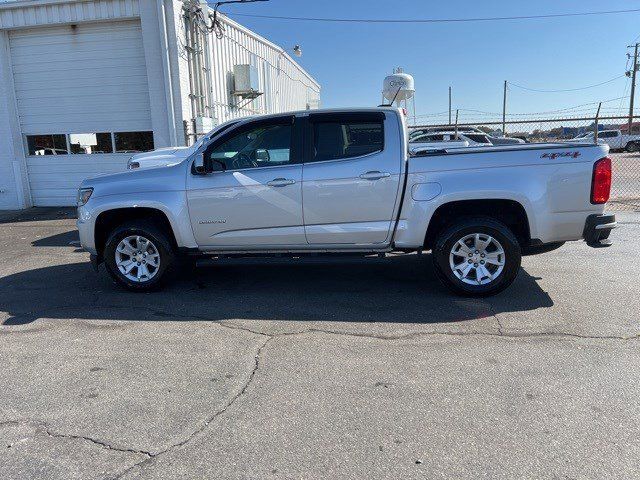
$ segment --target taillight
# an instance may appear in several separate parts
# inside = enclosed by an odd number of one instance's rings
[[[612,166],[610,158],[605,157],[595,162],[593,169],[591,196],[591,204],[604,204],[609,200],[612,180]]]

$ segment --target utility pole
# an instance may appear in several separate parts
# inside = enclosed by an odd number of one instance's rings
[[[451,125],[452,119],[452,88],[453,87],[449,86],[449,125]]]
[[[636,79],[636,75],[638,68],[638,49],[640,44],[636,43],[634,47],[634,57],[631,75],[632,80],[631,84],[630,103],[629,109],[628,130],[628,135],[631,135],[632,123],[633,123],[634,105],[635,89]],[[627,47],[631,48],[632,46]]]
[[[502,126],[503,136],[506,136],[506,112],[507,92],[507,82],[505,79],[504,83],[503,102],[503,113]]]

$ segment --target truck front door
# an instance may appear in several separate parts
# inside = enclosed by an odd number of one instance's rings
[[[292,115],[280,117],[246,123],[231,129],[207,147],[203,155],[211,160],[217,171],[207,174],[199,174],[192,169],[187,180],[187,192],[189,213],[196,241],[202,249],[234,249],[249,250],[253,248],[263,250],[272,247],[306,245],[302,215],[302,134]]]
[[[383,244],[388,241],[399,191],[403,154],[401,132],[396,118],[391,114],[379,112],[310,114],[305,132],[305,162],[303,168],[303,179],[304,219],[306,239],[309,244],[354,244],[364,245]]]

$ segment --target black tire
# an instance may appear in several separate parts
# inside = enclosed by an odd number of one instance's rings
[[[104,249],[103,256],[106,269],[109,274],[117,284],[131,291],[142,292],[157,290],[162,286],[167,276],[167,272],[175,263],[176,255],[167,234],[153,222],[145,220],[134,220],[122,224],[114,229],[109,236]],[[146,281],[135,282],[126,277],[118,268],[115,256],[117,247],[122,239],[134,235],[140,235],[150,240],[156,247],[160,256],[160,264],[154,276]]]
[[[444,285],[458,295],[481,297],[495,295],[510,286],[519,272],[521,261],[521,249],[518,241],[510,229],[500,222],[490,217],[477,216],[462,218],[455,223],[444,229],[438,234],[432,253],[432,258],[437,276]],[[504,264],[503,269],[495,279],[485,284],[473,284],[466,283],[456,276],[451,268],[449,259],[453,246],[465,236],[476,233],[489,235],[500,243],[504,251]]]
[[[640,151],[640,143],[634,141],[627,143],[627,144],[625,148],[626,152],[630,153],[634,153]]]

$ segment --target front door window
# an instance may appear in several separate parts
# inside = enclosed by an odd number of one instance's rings
[[[274,166],[282,166],[292,163],[290,148],[292,132],[292,125],[268,125],[256,127],[233,136],[227,140],[211,149],[207,154],[214,163],[219,165],[221,170],[236,170]]]

